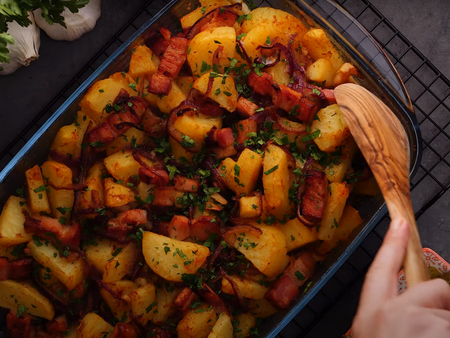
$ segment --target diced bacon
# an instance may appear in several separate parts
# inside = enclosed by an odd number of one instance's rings
[[[23,258],[13,261],[9,262],[8,269],[8,279],[11,279],[16,280],[25,278],[31,275],[33,268],[34,260],[31,258]]]
[[[160,55],[164,52],[169,44],[168,40],[165,37],[161,32],[157,31],[152,31],[149,35],[145,41],[145,45],[151,49],[153,53],[154,53],[159,56]]]
[[[300,114],[299,110],[300,106],[300,101],[303,95],[300,93],[295,91],[288,87],[284,85],[279,85],[279,91],[277,91],[276,99],[274,100],[275,105],[280,108],[292,114]]]
[[[187,217],[180,215],[174,215],[168,227],[168,233],[169,237],[175,239],[180,240],[184,240],[188,237],[190,232],[189,225],[189,220]]]
[[[46,324],[46,331],[50,334],[57,334],[64,333],[68,330],[68,326],[67,319],[65,315],[62,315],[55,318],[51,321],[47,323]]]
[[[244,118],[248,118],[252,116],[256,113],[255,111],[259,108],[256,104],[249,100],[241,96],[238,100],[236,109],[240,116]]]
[[[186,287],[181,290],[181,291],[177,296],[174,301],[174,305],[182,312],[188,310],[194,300],[198,299],[198,298],[197,294],[187,287]]]
[[[259,75],[258,76],[255,72],[251,72],[248,78],[248,85],[252,88],[255,93],[262,95],[274,95],[275,91],[273,87],[274,82],[273,78],[270,74],[263,72]]]
[[[141,125],[143,130],[155,137],[160,137],[165,135],[167,131],[166,127],[167,121],[166,119],[163,119],[156,115],[148,109],[143,115],[141,121]]]
[[[316,112],[317,112],[320,106],[320,101],[317,95],[313,94],[312,90],[308,88],[306,88],[303,93],[304,94],[300,101],[300,114],[296,116],[298,120],[305,121],[312,121]]]
[[[6,319],[7,329],[9,334],[11,338],[29,338],[30,334],[31,321],[32,317],[24,312],[21,317],[17,318],[16,311],[11,311],[7,314]]]
[[[323,89],[321,90],[324,95],[326,100],[327,100],[328,104],[331,105],[336,103],[336,99],[334,94],[334,90],[330,89]]]
[[[24,212],[25,218],[24,227],[26,232],[34,234],[49,241],[57,247],[60,245],[64,247],[68,246],[73,249],[79,249],[81,234],[81,227],[77,222],[73,222],[72,225],[61,225],[58,220],[42,215],[33,215],[33,218],[26,211]]]
[[[270,301],[272,305],[279,309],[283,309],[287,308],[294,299],[298,296],[299,292],[298,288],[296,285],[288,275],[284,275],[280,277],[270,290],[267,291],[265,298]]]
[[[316,266],[316,262],[310,252],[302,252],[297,258],[293,257],[294,256],[290,257],[290,262],[287,268],[285,269],[284,274],[290,277],[296,286],[296,287],[300,287],[310,278],[314,271]]]
[[[147,223],[147,211],[139,209],[132,209],[119,214],[117,217],[109,220],[106,225],[106,230],[105,237],[121,242],[125,242],[130,239],[129,234],[134,231],[134,228],[139,225],[143,225]]]
[[[171,90],[172,86],[171,78],[165,75],[158,72],[152,75],[149,81],[148,92],[157,95],[168,95]]]
[[[179,197],[180,192],[176,189],[173,187],[163,187],[159,188],[155,188],[153,191],[154,199],[152,205],[157,206],[174,206],[176,203],[176,198]]]
[[[136,338],[138,337],[136,332],[133,326],[129,324],[119,322],[119,323],[116,324],[112,333],[111,338]]]
[[[218,117],[223,115],[223,109],[219,106],[216,104],[206,103],[202,103],[200,106],[200,113],[201,113],[208,116],[214,117]]]
[[[308,170],[306,176],[305,183],[305,190],[302,199],[302,215],[319,219],[321,219],[323,216],[325,204],[327,197],[327,183],[325,179],[324,180],[325,175],[323,172],[316,170]]]
[[[0,257],[0,281],[3,281],[8,279],[8,259],[3,257]]]
[[[219,159],[233,156],[237,154],[237,150],[235,149],[234,145],[231,145],[225,148],[216,147],[211,149],[216,155],[216,158]]]
[[[195,239],[201,241],[206,241],[212,233],[219,234],[220,232],[219,224],[216,217],[210,216],[202,216],[198,218],[191,221],[190,228],[190,236]]]
[[[181,68],[186,61],[187,53],[187,48],[189,41],[188,39],[177,37],[172,37],[169,42],[169,44],[164,53],[157,71],[171,78],[175,78],[178,74]]]
[[[217,131],[217,142],[220,148],[228,148],[226,147],[231,146],[234,144],[235,138],[233,134],[233,132],[231,128],[223,128]]]
[[[165,236],[169,236],[169,229],[170,223],[168,222],[159,222],[159,232],[160,234]]]
[[[199,184],[200,185],[198,181],[193,179],[190,179],[184,176],[176,175],[173,180],[175,188],[178,190],[188,192],[197,192],[199,188]]]
[[[139,169],[139,177],[144,183],[148,184],[152,184],[156,185],[160,187],[166,186],[169,181],[169,176],[165,170],[159,169],[157,169],[142,167],[140,168]]]
[[[244,120],[239,121],[238,126],[238,130],[237,143],[242,145],[243,143],[244,145],[245,140],[250,138],[252,137],[247,135],[250,133],[259,131],[258,130],[258,122],[249,118]]]
[[[201,31],[203,31],[211,29],[218,27],[232,27],[236,21],[239,15],[234,12],[229,10],[221,9],[217,8],[216,15],[213,16],[212,19],[201,28]]]
[[[89,144],[96,144],[95,147],[98,150],[102,150],[103,146],[109,144],[117,137],[122,135],[132,126],[140,123],[141,118],[148,106],[148,105],[144,99],[137,97],[129,97],[120,111],[111,113],[106,119],[106,121],[97,126],[89,133],[88,138]],[[123,102],[122,97],[126,97],[122,90],[118,97],[118,102]]]

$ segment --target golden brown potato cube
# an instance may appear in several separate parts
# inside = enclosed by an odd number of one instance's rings
[[[212,67],[212,63],[213,55],[219,45],[214,41],[218,41],[223,48],[223,50],[220,56],[219,64],[223,67],[228,67],[235,56],[236,40],[236,33],[234,27],[218,27],[206,30],[199,33],[189,42],[187,60],[194,76],[201,76]]]
[[[344,63],[340,68],[335,74],[333,78],[333,86],[337,86],[341,84],[351,82],[351,77],[352,75],[359,76],[359,72],[358,71],[352,64],[348,63]]]
[[[168,113],[175,108],[180,105],[180,103],[186,99],[186,96],[183,91],[176,83],[173,79],[172,81],[172,87],[168,95],[162,96],[157,96],[156,100],[156,104],[160,111],[164,113]]]
[[[184,315],[183,319],[178,323],[177,328],[178,338],[206,338],[212,330],[216,322],[216,314],[212,306],[207,303],[203,303],[194,309],[189,309]]]
[[[127,150],[125,151],[120,151],[106,157],[103,161],[106,168],[111,175],[117,180],[122,181],[123,184],[127,183],[129,178],[136,178],[139,173],[139,169],[141,166],[134,158],[131,150]],[[153,163],[150,159],[141,158],[149,167],[153,167]]]
[[[153,52],[145,45],[135,46],[133,53],[131,57],[129,68],[129,74],[135,79],[139,78],[141,81],[145,76],[149,77],[153,74],[157,72],[158,68],[154,61]]]
[[[9,246],[11,247],[5,246],[0,246],[0,257],[4,257],[11,261],[17,260],[19,257],[20,256],[16,253],[18,249],[21,253],[20,246],[19,248],[16,246]]]
[[[182,282],[181,278],[184,273],[191,274],[195,274],[199,268],[203,265],[210,253],[208,248],[199,244],[181,241],[150,232],[145,232],[143,238],[142,242],[144,258],[151,269],[158,275],[167,280],[177,282]]]
[[[47,192],[44,181],[42,177],[41,171],[39,166],[35,165],[34,167],[26,171],[25,173],[27,185],[27,189],[28,205],[33,213],[45,213],[50,214],[51,212],[50,205],[48,199]]]
[[[318,239],[324,240],[326,241],[331,240],[333,236],[337,229],[339,221],[343,213],[344,208],[349,194],[349,190],[346,186],[346,183],[340,183],[334,182],[329,185],[330,189],[330,194],[325,205],[324,213],[323,217],[318,226]]]
[[[83,191],[79,200],[79,210],[94,208],[92,209],[102,209],[105,205],[105,200],[104,187],[103,180],[107,177],[108,173],[102,162],[98,162],[91,167],[86,178],[85,183],[89,189]],[[84,217],[93,218],[98,214],[96,213],[93,214],[83,214]]]
[[[250,313],[243,313],[236,316],[234,316],[234,330],[235,332],[239,332],[239,336],[244,338],[250,336],[251,331],[251,327],[252,328],[256,327],[256,320],[255,316]]]
[[[263,205],[262,207],[262,202],[260,197],[258,196],[252,196],[244,197],[246,196],[239,198],[239,216],[243,218],[248,218],[257,217],[261,212]]]
[[[108,282],[113,282],[120,281],[133,267],[136,263],[139,255],[139,252],[134,243],[131,242],[122,248],[114,251],[111,258],[107,262],[105,266],[105,271],[103,275],[103,281]]]
[[[25,202],[25,199],[15,196],[11,196],[4,205],[0,218],[0,245],[7,247],[24,243],[31,241],[32,235],[27,233],[24,229],[25,216],[23,214],[23,210],[30,211]]]
[[[174,157],[179,160],[184,162],[189,161],[187,162],[192,162],[193,155],[194,154],[189,152],[179,144],[176,140],[171,137],[169,137],[169,142],[171,146],[171,152]]]
[[[192,88],[194,81],[194,77],[190,76],[179,76],[175,79],[175,82],[183,93],[186,97]]]
[[[61,162],[63,158],[65,163],[72,161],[79,161],[81,156],[81,145],[79,132],[79,128],[74,124],[70,124],[72,125],[67,125],[60,128],[50,148],[50,155],[55,159],[61,160]]]
[[[276,83],[279,85],[288,85],[290,82],[290,77],[287,71],[286,72],[287,62],[281,61],[274,66],[266,69],[265,71],[271,75]]]
[[[274,308],[268,300],[264,298],[259,299],[255,300],[250,300],[249,303],[249,307],[250,313],[254,315],[257,318],[264,318],[268,317],[277,312],[278,312],[278,310]]]
[[[169,282],[159,279],[156,285],[156,298],[157,306],[151,310],[153,317],[152,322],[158,325],[161,325],[167,322],[167,321],[172,314],[176,312],[176,308],[173,302],[181,290],[176,288],[174,283]]]
[[[354,229],[358,227],[363,221],[360,215],[358,210],[349,205],[346,205],[341,218],[338,223],[338,226],[331,240],[327,241],[323,241],[317,250],[320,254],[325,254],[329,252],[340,243],[346,240]]]
[[[133,282],[128,280],[123,280],[118,282],[110,283],[105,283],[108,288],[112,290],[115,294],[120,296],[124,301],[117,299],[110,293],[104,288],[100,288],[100,293],[103,299],[110,308],[112,313],[117,319],[121,320],[125,319],[126,321],[129,316],[129,312],[131,309],[131,303],[130,299],[128,295],[134,290],[137,289],[137,285]]]
[[[100,273],[105,274],[106,270],[105,268],[108,261],[114,257],[113,253],[117,252],[123,249],[125,245],[103,238],[96,238],[92,244],[87,246],[82,247],[85,253],[89,264],[94,266]]]
[[[134,290],[128,295],[131,300],[131,309],[132,313],[137,319],[137,320],[144,328],[148,321],[152,320],[154,316],[154,312],[157,308],[157,303],[156,298],[155,287],[153,283],[148,283]]]
[[[226,232],[224,235],[224,239],[229,245],[234,247],[240,252],[262,273],[269,277],[273,277],[277,275],[285,264],[287,256],[287,248],[285,236],[282,231],[273,226],[261,225],[255,222],[250,223],[260,229],[262,233],[258,234],[247,231],[243,231],[236,234],[231,231]]]
[[[286,240],[288,251],[294,250],[301,247],[305,245],[316,241],[318,235],[316,229],[307,227],[301,222],[296,218],[289,221],[285,224],[280,224],[276,226],[284,233]]]
[[[44,241],[40,241],[37,239],[28,243],[27,247],[30,251],[31,256],[41,265],[48,269],[47,271],[57,278],[70,290],[74,289],[77,285],[81,283],[84,278],[84,261],[82,257],[80,257],[76,260],[70,263],[66,258],[61,256],[58,250],[51,244],[46,245]]]
[[[313,140],[321,150],[327,152],[335,151],[336,149],[350,133],[348,126],[337,104],[334,104],[321,109],[317,114],[318,119],[314,120],[311,127],[311,133],[320,133],[320,135]]]
[[[135,195],[131,189],[115,182],[112,178],[107,178],[104,180],[105,194],[105,203],[108,208],[117,207],[125,205],[131,202],[135,201]]]
[[[310,56],[315,60],[321,59],[325,59],[329,61],[333,67],[335,71],[338,71],[344,63],[341,57],[323,30],[315,28],[311,28],[304,36],[302,41],[304,46],[308,51]]]
[[[288,165],[288,159],[285,151],[275,145],[271,144],[266,149],[263,162],[263,174],[262,179],[264,187],[264,193],[267,211],[277,217],[277,218],[282,219],[287,215],[291,213],[291,209],[289,197],[289,191],[290,185]]]
[[[129,129],[122,135],[118,137],[113,141],[109,144],[108,144],[106,148],[107,156],[109,156],[117,152],[122,150],[126,147],[134,147],[145,144],[147,140],[146,133],[140,130],[133,127]]]
[[[208,338],[232,338],[233,336],[233,326],[231,320],[231,319],[227,314],[223,312],[224,313],[220,313],[218,318],[211,332],[208,336]]]
[[[111,337],[112,333],[113,327],[101,317],[95,313],[92,312],[85,315],[81,321],[76,331],[78,335],[75,337],[84,338],[107,338]]]
[[[189,28],[195,24],[202,16],[202,9],[203,8],[199,7],[194,10],[190,12],[184,16],[180,18],[181,25],[184,31],[185,30]]]
[[[349,136],[343,140],[341,144],[341,150],[342,154],[340,158],[340,162],[336,164],[333,164],[323,169],[329,182],[342,182],[344,178],[346,173],[351,166],[354,157],[358,149],[353,137]]]
[[[204,144],[206,135],[214,126],[218,129],[222,128],[222,117],[210,117],[199,113],[195,113],[194,115],[190,116],[186,114],[177,118],[174,123],[174,128],[184,135],[186,135],[193,139],[196,144]]]
[[[131,87],[126,86],[122,83],[112,78],[101,80],[93,84],[80,103],[80,107],[85,114],[97,123],[101,123],[108,115],[105,108],[109,103],[111,106],[122,88],[126,90],[132,95],[136,95],[137,93],[133,91]]]
[[[255,281],[238,276],[230,276],[234,281],[237,285],[242,295],[243,296],[250,299],[258,299],[263,298],[268,289],[267,287],[259,283],[259,281]],[[221,291],[227,294],[234,295],[234,290],[230,282],[226,278],[222,278],[222,286]]]
[[[19,306],[24,306],[26,312],[32,315],[50,320],[53,319],[55,313],[51,302],[33,287],[27,284],[21,283],[11,280],[0,281],[0,307],[10,309],[16,311],[18,310]]]
[[[307,68],[306,73],[308,79],[315,82],[320,83],[324,83],[324,86],[328,87],[333,85],[333,78],[335,71],[332,65],[328,60],[324,59],[318,59]]]
[[[41,167],[43,177],[48,178],[48,197],[53,218],[59,219],[63,218],[66,220],[70,220],[71,216],[71,212],[74,202],[74,190],[59,189],[59,190],[53,188],[52,185],[58,188],[63,188],[69,186],[73,183],[72,178],[72,172],[70,168],[63,164],[55,161],[45,161]]]
[[[220,105],[220,107],[224,108],[230,112],[234,112],[236,109],[238,97],[238,93],[235,86],[235,83],[232,77],[226,77],[224,84],[222,76],[214,78],[212,88],[209,93],[207,97],[216,102]],[[193,87],[198,90],[203,94],[205,94],[207,90],[210,76],[209,72],[200,77],[194,82]]]

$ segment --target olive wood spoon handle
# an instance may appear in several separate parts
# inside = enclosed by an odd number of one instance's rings
[[[421,243],[410,198],[409,181],[409,143],[403,127],[397,117],[383,102],[370,92],[361,86],[355,84],[347,83],[334,88],[336,100],[354,138],[371,169],[384,197],[391,219],[400,217],[405,219],[410,226],[408,246],[403,265],[408,287],[430,279],[423,255]]]

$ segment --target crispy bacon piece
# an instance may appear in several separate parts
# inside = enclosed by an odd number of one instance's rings
[[[152,168],[141,167],[140,169],[139,167],[139,177],[144,183],[149,184],[154,184],[161,187],[166,186],[169,181],[169,176],[166,171],[161,169],[157,170],[156,170]]]
[[[22,279],[27,277],[31,275],[33,268],[34,260],[31,258],[24,258],[9,262],[8,267],[8,279],[14,279],[12,280]]]
[[[180,193],[178,190],[173,187],[161,187],[159,188],[155,188],[153,192],[154,198],[152,205],[157,206],[173,206],[177,203],[176,198],[179,197]]]
[[[46,331],[50,334],[57,334],[64,333],[68,330],[68,326],[67,319],[65,315],[62,315],[55,318],[51,321],[47,323],[46,324]]]
[[[325,97],[325,98],[329,105],[335,104],[336,103],[336,99],[334,94],[334,90],[330,89],[323,89],[321,90]]]
[[[299,114],[299,109],[300,101],[303,95],[300,93],[284,85],[280,85],[277,89],[277,94],[274,101],[275,105],[280,108],[288,112]]]
[[[7,329],[9,334],[11,338],[29,338],[30,334],[31,321],[32,317],[24,312],[21,317],[17,318],[17,315],[15,311],[11,311],[7,314],[6,319]]]
[[[249,100],[241,96],[238,100],[236,109],[240,116],[244,118],[248,118],[252,116],[256,113],[255,111],[259,108],[256,104]]]
[[[101,146],[95,146],[96,150],[101,150],[103,146],[111,142],[116,138],[124,134],[131,126],[139,124],[144,113],[148,107],[146,101],[139,97],[129,97],[122,109],[118,112],[111,113],[106,119],[106,121],[100,124],[89,133],[88,140],[89,144],[100,142]],[[122,89],[118,96],[125,95],[126,90]],[[123,102],[123,98],[120,98],[119,102]]]
[[[216,217],[210,216],[201,216],[191,221],[190,228],[190,236],[195,239],[201,241],[206,241],[212,233],[218,234],[220,233],[220,229],[218,221]]]
[[[198,297],[196,293],[192,291],[189,287],[184,287],[175,299],[174,301],[174,305],[182,312],[186,311],[191,305],[194,300],[198,299]]]
[[[210,149],[216,154],[216,158],[219,159],[229,157],[231,157],[237,154],[237,151],[233,144],[225,148],[217,147]]]
[[[174,185],[177,190],[188,192],[197,192],[199,188],[200,184],[197,180],[187,178],[187,177],[179,175],[176,175],[173,179]]]
[[[8,259],[3,257],[0,257],[0,281],[3,281],[8,279]]]
[[[275,83],[272,76],[270,74],[263,72],[262,71],[261,76],[257,75],[255,72],[251,72],[248,78],[248,85],[252,88],[255,93],[262,95],[270,95],[274,96],[275,92],[273,85]]]
[[[223,109],[219,106],[216,104],[214,104],[205,102],[200,105],[200,107],[199,112],[205,115],[213,117],[218,117],[223,115]]]
[[[305,182],[305,190],[302,199],[302,205],[301,207],[303,216],[312,217],[319,219],[321,219],[323,216],[325,204],[327,197],[327,183],[325,179],[324,180],[325,175],[323,172],[316,170],[309,170],[306,175]]]
[[[223,128],[217,131],[217,141],[218,145],[222,148],[226,148],[230,146],[233,146],[235,139],[233,132],[231,128]]]
[[[175,78],[178,74],[181,68],[185,62],[187,57],[187,48],[189,40],[184,38],[178,37],[172,37],[169,42],[169,44],[164,52],[164,53],[157,71],[171,78]]]
[[[142,129],[151,135],[155,137],[161,137],[165,135],[167,131],[166,127],[167,121],[166,119],[163,119],[156,115],[150,110],[149,109],[143,114],[141,122]]]
[[[157,95],[168,95],[171,90],[172,86],[171,78],[161,73],[158,72],[154,74],[151,77],[149,81],[148,92]]]
[[[61,245],[62,247],[69,246],[71,249],[78,250],[80,245],[81,229],[80,224],[74,221],[73,220],[72,225],[63,225],[59,223],[59,221],[50,217],[41,215],[36,215],[30,216],[27,211],[23,211],[25,217],[24,228],[26,232],[34,234],[49,241],[57,247]]]
[[[161,31],[154,31],[149,34],[149,35],[145,41],[145,45],[151,49],[153,53],[154,53],[159,56],[164,52],[169,44],[168,39],[165,38]]]
[[[283,309],[288,307],[293,300],[298,296],[299,292],[298,288],[289,276],[285,275],[279,278],[272,288],[267,291],[265,298],[274,306],[279,309]]]
[[[315,113],[319,110],[320,106],[320,100],[318,95],[314,94],[312,89],[306,87],[303,92],[303,96],[300,101],[299,105],[300,107],[300,114],[296,116],[298,120],[305,121],[311,121],[314,117]]]
[[[300,287],[310,278],[314,271],[316,266],[316,262],[310,252],[303,252],[296,258],[292,256],[290,258],[290,262],[287,268],[285,269],[284,274],[290,277],[296,286],[296,287]]]
[[[187,217],[180,215],[174,215],[168,227],[168,236],[175,239],[182,240],[186,239],[189,235],[189,220]]]
[[[117,323],[115,326],[111,336],[111,338],[136,338],[138,337],[137,333],[132,325],[124,323]]]
[[[109,220],[106,225],[106,230],[105,237],[121,242],[125,242],[131,239],[128,235],[133,231],[135,227],[139,225],[143,225],[147,223],[147,211],[139,209],[133,209],[119,214],[117,217]]]
[[[238,128],[237,143],[240,144],[244,144],[245,140],[251,138],[250,136],[246,136],[250,133],[259,131],[258,130],[258,124],[255,120],[248,118],[249,119],[242,120],[238,122]]]

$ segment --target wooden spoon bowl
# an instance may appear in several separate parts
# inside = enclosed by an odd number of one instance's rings
[[[406,255],[404,261],[404,270],[408,285],[412,286],[423,281],[429,280],[429,275],[422,252],[422,248],[410,198],[409,175],[410,152],[408,139],[404,129],[397,117],[382,101],[362,86],[349,83],[335,87],[335,94],[336,100],[354,138],[371,169],[384,197],[391,219],[399,217],[406,219],[410,226],[410,233]]]

